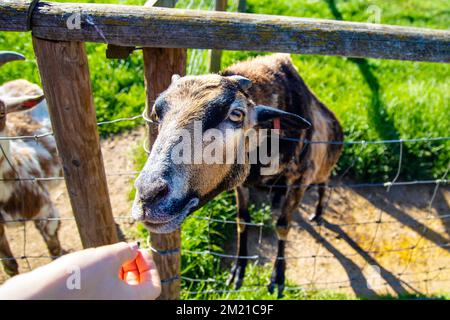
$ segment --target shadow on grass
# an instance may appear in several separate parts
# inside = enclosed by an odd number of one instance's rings
[[[349,58],[350,61],[357,65],[361,74],[371,91],[371,101],[369,107],[370,116],[368,117],[371,126],[382,140],[396,140],[401,138],[392,119],[389,118],[385,105],[381,97],[379,80],[375,75],[367,59],[357,58]],[[355,191],[364,197],[374,205],[382,209],[400,222],[416,232],[425,238],[439,246],[446,243],[450,240],[441,235],[397,208],[387,200],[381,205],[371,200],[366,193],[356,189]],[[325,0],[331,12],[336,20],[344,20],[343,16],[336,4],[336,0]],[[406,144],[403,144],[403,164],[408,164],[412,161],[417,161],[413,154],[409,152]],[[445,200],[439,202],[444,204],[445,208],[438,208],[436,202],[433,203],[436,212],[450,212],[450,209],[441,191],[439,191],[438,196]],[[394,154],[398,154],[399,144],[388,144],[386,147],[388,152]],[[443,218],[442,222],[446,229],[447,234],[450,234],[450,225]],[[450,247],[444,247],[446,250],[450,251]],[[397,161],[401,158],[397,157]]]
[[[349,58],[349,61],[353,62],[359,68],[360,72],[371,91],[370,115],[369,120],[381,139],[388,140],[399,139],[399,134],[393,121],[388,117],[386,109],[381,97],[379,80],[375,75],[367,59],[361,58]],[[344,20],[343,16],[337,7],[335,0],[326,0],[330,10],[336,20]]]
[[[381,86],[377,77],[374,72],[373,68],[367,59],[361,58],[348,58],[348,60],[357,66],[371,92],[370,103],[368,107],[368,119],[370,126],[377,134],[381,140],[398,140],[401,138],[393,120],[389,115],[385,104],[381,96]],[[402,166],[404,166],[404,172],[399,172],[403,175],[417,176],[418,172],[414,169],[418,168],[414,164],[418,159],[409,149],[408,145],[404,143],[402,147]],[[392,157],[392,162],[398,162],[400,158],[400,145],[397,143],[385,144],[386,152],[387,156]],[[343,16],[336,4],[336,0],[325,0],[331,12],[336,20],[344,20]]]

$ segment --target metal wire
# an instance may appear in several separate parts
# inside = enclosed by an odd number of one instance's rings
[[[326,186],[331,189],[342,188],[355,188],[386,187],[388,192],[393,186],[409,186],[429,184],[436,184],[430,203],[434,201],[438,187],[448,183],[445,175],[440,179],[431,180],[397,181],[400,175],[403,158],[403,144],[433,141],[448,141],[450,137],[436,137],[432,138],[424,138],[389,140],[365,141],[312,141],[289,138],[288,140],[314,144],[330,144],[361,145],[360,153],[367,144],[400,143],[398,168],[393,180],[386,182],[372,182],[352,184],[339,183]],[[258,262],[273,260],[260,254],[243,256],[227,254],[210,250],[203,251],[183,250],[183,254],[194,255],[211,255],[221,259],[244,259]],[[288,291],[304,291],[305,287],[324,286],[329,289],[333,288],[332,285],[336,285],[336,289],[353,287],[349,283],[354,279],[350,278],[340,281],[315,282],[313,276],[309,282],[300,284],[296,286],[289,286],[284,289]],[[186,295],[204,295],[217,293],[221,294],[255,292],[267,289],[260,281],[261,276],[258,272],[258,285],[252,285],[236,290],[219,289],[199,291],[192,291],[182,292]],[[371,254],[381,254],[404,251],[412,252],[417,250],[424,251],[439,248],[450,248],[450,243],[438,243],[428,246],[418,247],[418,244],[411,246],[386,250],[371,250],[375,240],[375,235],[371,245],[364,253]],[[450,279],[437,279],[440,271],[450,270],[450,267],[443,266],[432,270],[417,272],[406,272],[407,267],[401,272],[394,274],[400,277],[417,275],[422,273],[429,274],[438,273],[433,277],[417,281],[408,281],[408,283],[450,281]],[[139,115],[98,122],[98,126],[141,119],[147,122],[157,125],[158,123],[148,118],[145,109],[143,114]],[[27,219],[21,218],[1,221],[1,223],[12,223],[17,222],[24,223],[24,241],[26,242],[26,221],[48,221],[57,220],[62,221],[75,220],[74,216],[61,218],[37,218]],[[385,221],[379,217],[375,220],[347,223],[333,224],[333,226],[343,227],[376,224],[377,228],[383,224],[401,223],[400,221],[394,220]],[[283,260],[306,259],[313,259],[316,266],[317,259],[335,259],[335,255],[325,254],[319,254],[320,244],[316,253],[311,255],[280,257],[274,258]],[[64,180],[64,177],[19,177],[12,179],[0,179],[3,182],[42,182],[58,180]],[[0,258],[0,261],[13,260],[25,260],[31,270],[30,259],[55,259],[55,256],[31,256],[26,253],[26,243],[24,243],[23,255],[19,257]],[[38,140],[53,135],[53,131],[37,135],[5,137],[0,137],[0,140]],[[190,218],[211,222],[237,225],[237,221],[195,215]],[[273,223],[268,225],[263,222],[254,223],[240,221],[239,224],[259,228],[258,248],[261,244],[263,227],[273,227]],[[224,283],[213,278],[199,279],[183,276],[182,280],[195,283],[209,283],[224,286]],[[106,173],[107,177],[131,176],[138,175],[139,171],[124,171]],[[429,216],[417,219],[417,221],[444,220],[450,219],[450,213],[438,216]],[[174,254],[173,250],[169,252],[159,250],[154,248],[148,243],[149,251],[163,255]],[[134,224],[135,220],[122,216],[114,216],[115,221],[126,221]],[[349,252],[341,253],[347,257],[358,256],[360,253]],[[285,185],[273,185],[274,188],[285,188]],[[295,241],[286,240],[287,243],[295,243]],[[171,281],[174,279],[163,279],[162,281]],[[388,285],[387,281],[382,285]],[[301,187],[301,184],[294,187]],[[343,179],[344,174],[339,181]],[[309,185],[314,187],[318,185]],[[287,138],[280,138],[286,140]]]
[[[403,139],[380,140],[368,141],[364,140],[352,141],[315,141],[303,139],[292,138],[284,137],[280,137],[280,140],[283,140],[297,142],[301,142],[307,144],[319,144],[342,145],[352,145],[359,144],[363,145],[366,144],[381,144],[404,143],[426,142],[433,141],[443,141],[450,140],[450,137],[431,137],[429,138],[425,137],[421,138]]]

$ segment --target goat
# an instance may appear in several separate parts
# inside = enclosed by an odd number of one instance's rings
[[[7,82],[0,87],[0,136],[5,138],[0,140],[0,177],[1,181],[0,194],[0,254],[5,272],[11,276],[18,274],[18,264],[14,258],[5,235],[5,226],[12,226],[22,219],[34,219],[35,225],[43,237],[52,257],[60,256],[63,252],[58,237],[58,231],[60,223],[58,211],[52,202],[47,187],[48,182],[30,181],[21,181],[20,179],[34,177],[58,176],[62,173],[54,139],[50,136],[45,136],[37,141],[29,140],[8,140],[8,136],[34,136],[50,131],[50,123],[43,93],[40,87],[25,80],[20,79]],[[21,55],[10,52],[0,52],[0,65],[10,61],[24,59]]]
[[[282,199],[281,212],[276,224],[278,240],[278,252],[268,289],[272,294],[277,285],[280,298],[284,288],[286,263],[284,257],[285,245],[293,213],[297,208],[308,186],[317,183],[319,198],[317,208],[311,220],[319,220],[322,213],[326,185],[333,169],[341,154],[342,144],[310,144],[305,141],[343,141],[342,129],[336,117],[308,88],[293,65],[289,55],[276,54],[242,62],[228,68],[220,74],[181,77],[174,75],[170,86],[156,99],[150,116],[152,120],[158,123],[158,135],[145,166],[135,182],[136,194],[131,215],[142,222],[151,232],[164,233],[175,231],[188,214],[199,208],[221,192],[235,188],[237,201],[237,256],[247,256],[247,230],[242,222],[250,222],[248,207],[249,197],[248,186],[266,188],[275,184],[284,185],[286,189],[276,189],[274,198]],[[242,134],[250,130],[277,129],[273,134],[280,134],[278,155],[279,167],[269,175],[260,173],[264,166],[261,161],[254,163],[234,163],[218,164],[196,163],[182,164],[173,162],[173,151],[178,148],[180,129],[186,129],[194,136],[195,122],[200,122],[205,133],[212,128],[222,132],[229,130],[232,134],[223,135],[220,141],[224,147],[236,144],[236,140],[242,139]],[[242,286],[247,260],[239,257],[232,268],[229,285],[235,280],[236,289]],[[245,151],[247,158],[252,148],[246,143]],[[205,140],[195,143],[207,145]]]

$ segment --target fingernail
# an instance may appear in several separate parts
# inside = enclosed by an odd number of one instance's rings
[[[130,248],[134,251],[138,250],[139,248],[139,242],[132,242],[134,243],[130,243],[128,244]]]

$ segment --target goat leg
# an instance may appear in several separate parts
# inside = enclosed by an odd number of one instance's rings
[[[18,265],[17,261],[13,258],[13,253],[12,253],[7,240],[5,233],[4,225],[0,224],[0,258],[2,259],[2,263],[5,271],[9,276],[13,276],[18,274],[19,273],[18,269]]]
[[[324,206],[324,201],[327,184],[326,183],[322,183],[318,185],[318,202],[315,213],[309,217],[310,222],[314,222],[319,225],[322,223],[322,217]]]
[[[52,204],[48,204],[40,210],[44,210],[42,216],[47,218],[37,220],[34,222],[36,227],[41,234],[53,259],[55,259],[60,256],[66,253],[62,248],[58,236],[58,231],[60,226],[59,215],[58,211]]]
[[[237,257],[231,270],[231,274],[227,281],[227,285],[231,285],[235,281],[235,290],[239,289],[242,285],[245,274],[247,263],[247,258],[239,258],[242,257],[246,257],[248,254],[247,246],[248,232],[245,223],[249,223],[251,220],[248,210],[249,193],[247,188],[242,187],[236,187],[237,217]]]
[[[296,211],[306,189],[301,181],[297,181],[295,184],[302,186],[298,188],[290,186],[287,191],[285,199],[282,206],[281,214],[277,221],[276,229],[278,240],[278,250],[276,259],[274,264],[274,268],[271,276],[270,283],[268,286],[268,291],[273,294],[276,286],[278,287],[278,292],[277,294],[278,298],[282,298],[285,285],[285,272],[286,268],[285,251],[285,243],[287,240],[288,235],[292,218],[292,213]]]
[[[278,250],[277,257],[274,264],[274,269],[273,269],[268,290],[273,295],[276,285],[278,289],[277,297],[282,299],[285,285],[285,276],[286,264],[284,255],[285,251],[285,241],[279,239],[278,244]]]

